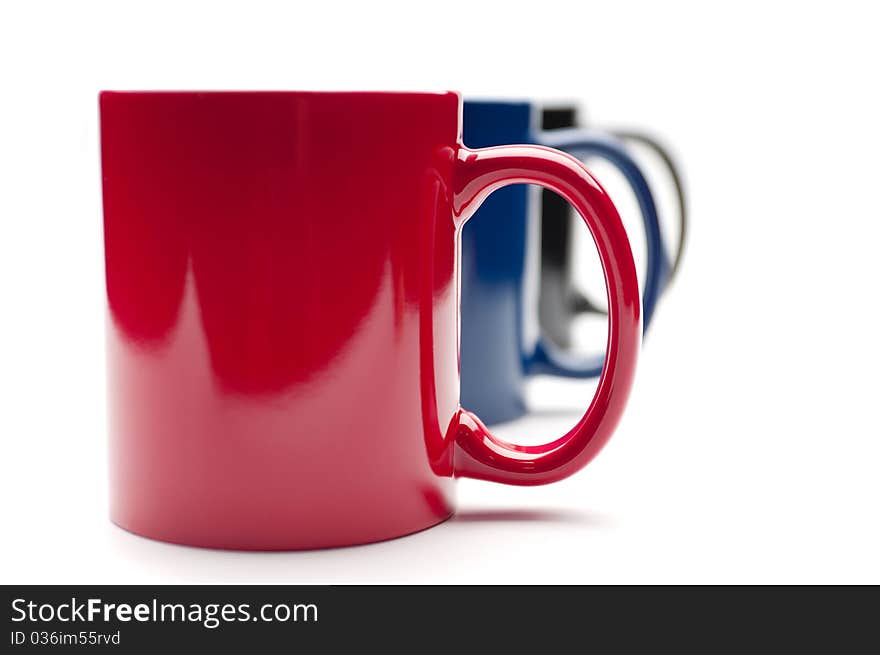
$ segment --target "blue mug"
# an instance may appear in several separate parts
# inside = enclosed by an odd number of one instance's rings
[[[541,334],[527,334],[526,326],[538,324],[526,297],[537,292],[538,269],[531,264],[538,253],[539,229],[537,203],[530,200],[529,188],[520,184],[495,191],[478,210],[479,220],[469,221],[462,231],[461,360],[461,404],[473,409],[487,424],[515,419],[526,412],[525,381],[529,374],[547,374],[576,378],[591,378],[601,374],[605,353],[583,356],[567,353]],[[646,274],[642,295],[644,327],[649,325],[670,270],[654,200],[647,180],[620,140],[606,133],[584,129],[540,130],[541,108],[532,102],[486,101],[465,101],[463,117],[463,142],[467,147],[476,148],[519,143],[550,146],[580,157],[601,157],[616,167],[626,178],[638,201],[646,234]]]

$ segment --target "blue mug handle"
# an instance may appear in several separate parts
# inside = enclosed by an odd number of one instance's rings
[[[601,132],[579,128],[553,130],[543,133],[538,141],[541,145],[562,150],[576,157],[599,157],[614,165],[626,178],[638,201],[647,238],[647,272],[642,297],[644,322],[643,329],[647,329],[653,315],[656,304],[668,281],[671,267],[664,245],[656,205],[648,183],[641,171],[620,140]],[[591,378],[600,376],[604,363],[605,353],[584,356],[566,352],[541,335],[536,344],[534,353],[526,362],[526,369],[531,374],[545,374],[573,378]]]

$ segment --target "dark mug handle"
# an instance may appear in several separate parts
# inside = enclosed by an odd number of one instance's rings
[[[625,142],[632,142],[645,146],[657,155],[663,163],[669,174],[674,186],[679,210],[679,236],[676,250],[667,279],[667,287],[678,272],[687,240],[688,221],[687,200],[681,174],[673,156],[669,152],[667,148],[653,137],[645,133],[636,131],[613,131],[613,135]]]

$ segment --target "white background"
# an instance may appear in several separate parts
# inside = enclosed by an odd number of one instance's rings
[[[878,426],[878,158],[880,147],[877,17],[866,3],[740,3],[726,11],[710,3],[550,2],[443,2],[237,3],[6,2],[0,5],[0,455],[0,583],[341,582],[880,582],[880,430]],[[97,91],[102,88],[453,89],[475,95],[581,99],[591,125],[648,127],[673,146],[685,169],[694,226],[681,275],[659,306],[628,410],[611,444],[585,471],[565,481],[542,488],[515,488],[468,481],[459,484],[459,516],[429,531],[388,543],[320,552],[267,554],[225,553],[166,545],[126,534],[107,520],[104,399],[102,240],[97,149]],[[590,383],[538,379],[530,390],[538,415],[502,428],[509,437],[548,439],[573,423],[591,391]],[[621,210],[633,210],[621,191]]]

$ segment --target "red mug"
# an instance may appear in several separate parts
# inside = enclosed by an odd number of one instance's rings
[[[418,531],[443,521],[454,513],[454,478],[468,477],[520,485],[544,484],[564,478],[587,464],[608,440],[623,411],[632,384],[641,337],[641,310],[636,271],[624,227],[610,199],[578,160],[538,145],[470,149],[461,145],[461,101],[457,93],[182,92],[103,92],[100,96],[106,275],[112,521],[129,531],[159,540],[206,547],[263,550],[304,549],[374,542]],[[541,446],[519,446],[495,438],[477,418],[459,406],[458,326],[459,296],[459,236],[462,225],[492,191],[513,183],[536,183],[565,197],[584,218],[598,247],[608,287],[609,329],[606,364],[586,415],[565,435]]]

